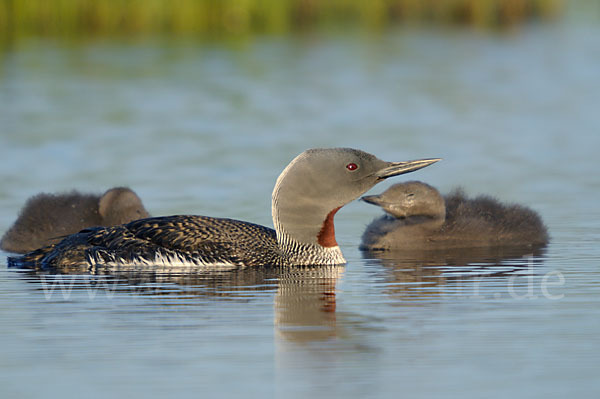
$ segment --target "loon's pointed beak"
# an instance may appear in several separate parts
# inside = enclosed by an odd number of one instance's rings
[[[441,160],[441,158],[434,158],[430,159],[422,159],[409,161],[399,162],[388,162],[386,166],[380,170],[375,173],[379,180],[382,180],[391,177],[415,171],[428,166]]]

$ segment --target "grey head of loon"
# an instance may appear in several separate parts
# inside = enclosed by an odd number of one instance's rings
[[[305,244],[314,244],[326,248],[337,247],[334,230],[333,217],[341,207],[357,198],[378,183],[390,177],[412,172],[437,162],[439,158],[423,159],[401,162],[387,162],[361,150],[346,148],[322,148],[307,150],[296,157],[283,171],[277,180],[272,196],[272,211],[273,221],[280,247],[285,248],[290,240]]]

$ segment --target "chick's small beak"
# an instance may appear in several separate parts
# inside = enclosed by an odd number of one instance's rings
[[[441,158],[434,158],[430,159],[422,159],[409,161],[399,162],[390,162],[383,168],[375,173],[379,180],[382,180],[391,177],[415,171],[428,166],[441,160]]]
[[[381,205],[382,202],[380,196],[378,195],[368,195],[370,196],[365,196],[361,197],[361,200],[368,203],[376,205]]]

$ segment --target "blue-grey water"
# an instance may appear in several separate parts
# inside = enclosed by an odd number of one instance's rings
[[[533,26],[506,33],[404,30],[376,36],[307,36],[291,38],[259,38],[240,43],[201,44],[182,40],[95,41],[82,43],[30,40],[1,54],[0,65],[0,232],[11,226],[26,198],[37,193],[76,189],[97,192],[122,184],[133,188],[153,215],[189,213],[236,218],[271,226],[270,195],[277,175],[294,156],[309,147],[349,146],[366,150],[388,161],[442,156],[443,162],[374,187],[369,193],[378,193],[395,182],[418,178],[446,192],[459,185],[472,195],[484,193],[537,209],[550,230],[551,243],[543,252],[488,255],[454,253],[420,256],[393,254],[377,257],[357,250],[364,227],[382,211],[359,201],[347,205],[336,216],[337,239],[349,263],[344,267],[315,269],[247,270],[231,273],[133,273],[116,275],[42,274],[7,268],[5,251],[0,256],[0,397],[242,396],[247,397],[461,397],[594,398],[600,396],[600,181],[598,177],[600,142],[600,27],[594,23]]]

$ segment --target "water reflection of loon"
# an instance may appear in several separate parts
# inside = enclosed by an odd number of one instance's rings
[[[115,271],[108,268],[97,268],[92,276],[80,268],[70,269],[66,268],[50,269],[42,271],[25,269],[18,271],[28,283],[43,285],[43,290],[54,299],[70,300],[72,296],[89,294],[94,298],[105,296],[111,298],[114,294],[152,296],[158,307],[163,297],[170,309],[177,306],[200,306],[208,301],[239,301],[243,305],[254,299],[274,293],[274,323],[277,337],[285,341],[298,342],[322,341],[340,335],[336,314],[336,284],[343,274],[345,265],[330,266],[293,266],[266,268],[249,268],[223,271],[162,268],[158,267],[151,271],[127,270]]]

